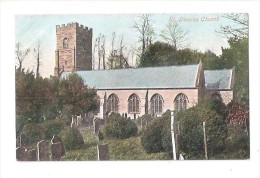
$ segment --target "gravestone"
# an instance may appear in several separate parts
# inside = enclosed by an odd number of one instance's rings
[[[49,161],[50,159],[49,146],[49,142],[45,141],[46,140],[41,140],[41,141],[37,143],[37,158],[38,156],[37,160],[40,161]]]
[[[63,147],[61,143],[59,142],[57,143],[55,143],[51,144],[51,158],[53,161],[57,161],[60,160],[63,155]]]
[[[97,152],[99,162],[101,160],[109,160],[108,147],[108,145],[106,144],[102,145],[97,145]]]
[[[37,161],[37,150],[35,149],[31,149],[33,150],[29,150],[27,153],[28,159],[28,161]]]
[[[77,126],[81,126],[82,124],[83,116],[82,118],[80,114],[79,116],[76,116],[76,122]]]
[[[61,139],[62,138],[60,138],[56,135],[54,135],[51,140],[52,145],[54,143],[62,142]]]
[[[56,135],[55,134],[51,140],[51,144],[60,143],[61,145],[61,156],[65,155],[65,151],[61,138],[60,138]]]
[[[72,115],[71,128],[77,128],[77,120],[76,116]]]
[[[94,119],[93,121],[94,133],[97,134],[98,134],[99,130],[99,119]]]
[[[27,155],[27,149],[23,147],[19,147],[17,148],[16,149],[16,159],[19,161],[27,161],[28,160]]]

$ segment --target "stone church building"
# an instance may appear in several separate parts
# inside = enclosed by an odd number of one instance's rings
[[[122,114],[127,114],[127,117],[136,118],[145,114],[151,114],[156,116],[160,115],[169,109],[179,111],[196,105],[205,98],[221,99],[227,105],[233,98],[234,69],[216,70],[204,70],[201,61],[199,64],[161,67],[134,68],[106,70],[92,70],[92,30],[77,23],[70,23],[66,25],[56,26],[56,62],[54,72],[56,76],[66,77],[69,73],[74,72],[81,76],[89,87],[94,87],[97,91],[98,96],[100,100],[100,108],[96,117],[103,119],[107,117],[112,112],[116,112]]]

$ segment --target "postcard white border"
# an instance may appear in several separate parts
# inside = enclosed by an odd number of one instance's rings
[[[209,177],[213,178],[228,177],[244,178],[248,176],[253,177],[260,177],[260,173],[259,169],[260,165],[259,142],[260,138],[259,125],[260,116],[259,111],[259,93],[260,89],[259,84],[259,75],[260,60],[259,51],[260,47],[259,42],[259,34],[260,30],[259,25],[259,1],[123,1],[75,1],[1,1],[1,106],[1,121],[0,125],[1,139],[1,168],[0,166],[1,177],[24,177],[28,178],[65,177],[134,177],[174,177],[178,176],[185,177]],[[249,40],[250,52],[250,99],[251,155],[250,160],[234,161],[129,161],[89,162],[23,162],[17,162],[15,156],[15,114],[14,112],[15,100],[14,65],[15,67],[14,54],[14,46],[15,42],[14,31],[14,15],[30,14],[89,14],[110,13],[114,14],[121,13],[223,13],[240,12],[249,13],[250,21],[250,36]]]

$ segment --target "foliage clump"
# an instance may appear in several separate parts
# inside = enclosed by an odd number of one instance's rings
[[[47,139],[51,139],[54,135],[58,135],[61,130],[65,127],[65,124],[59,119],[54,119],[56,120],[52,120],[44,121],[43,124],[45,132],[45,138]]]
[[[105,136],[110,138],[123,139],[131,137],[136,135],[138,131],[138,129],[136,123],[129,118],[126,118],[117,113],[111,113],[109,117],[108,118],[108,122],[105,127],[104,130]]]
[[[22,142],[26,144],[27,145],[31,145],[32,143],[36,143],[45,138],[45,134],[43,126],[41,124],[33,123],[29,123],[25,125],[24,126],[22,130],[22,136],[23,134],[22,141]]]
[[[66,150],[75,150],[83,147],[84,145],[84,141],[82,136],[78,129],[74,128],[66,127],[59,133],[59,137],[63,140],[62,141]]]
[[[170,112],[171,111],[168,111],[161,116],[163,117],[154,118],[144,131],[142,134],[141,139],[141,144],[147,153],[156,153],[160,152],[165,151],[167,146],[166,142],[168,141],[166,137],[169,136],[166,134],[165,127],[166,129],[168,122],[169,124]],[[168,126],[170,127],[170,123]]]

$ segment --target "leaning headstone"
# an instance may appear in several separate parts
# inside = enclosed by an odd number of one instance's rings
[[[57,143],[55,143],[51,144],[51,158],[53,161],[57,161],[60,160],[63,155],[62,156],[63,148],[63,147],[61,143],[59,142]]]
[[[101,160],[109,160],[108,147],[108,145],[106,144],[102,145],[97,145],[97,152],[99,162]]]
[[[49,147],[49,142],[48,142],[44,140],[43,140],[37,143],[37,158],[38,156],[37,160],[40,161],[48,161],[50,160]]]
[[[28,161],[37,161],[37,150],[35,149],[31,149],[33,150],[29,150],[27,153],[28,159]]]
[[[55,134],[51,140],[51,144],[57,143],[61,143],[62,150],[61,155],[61,156],[65,155],[65,151],[61,138],[60,138],[56,135]]]
[[[99,128],[99,119],[94,119],[93,121],[94,133],[97,134],[98,134]]]

